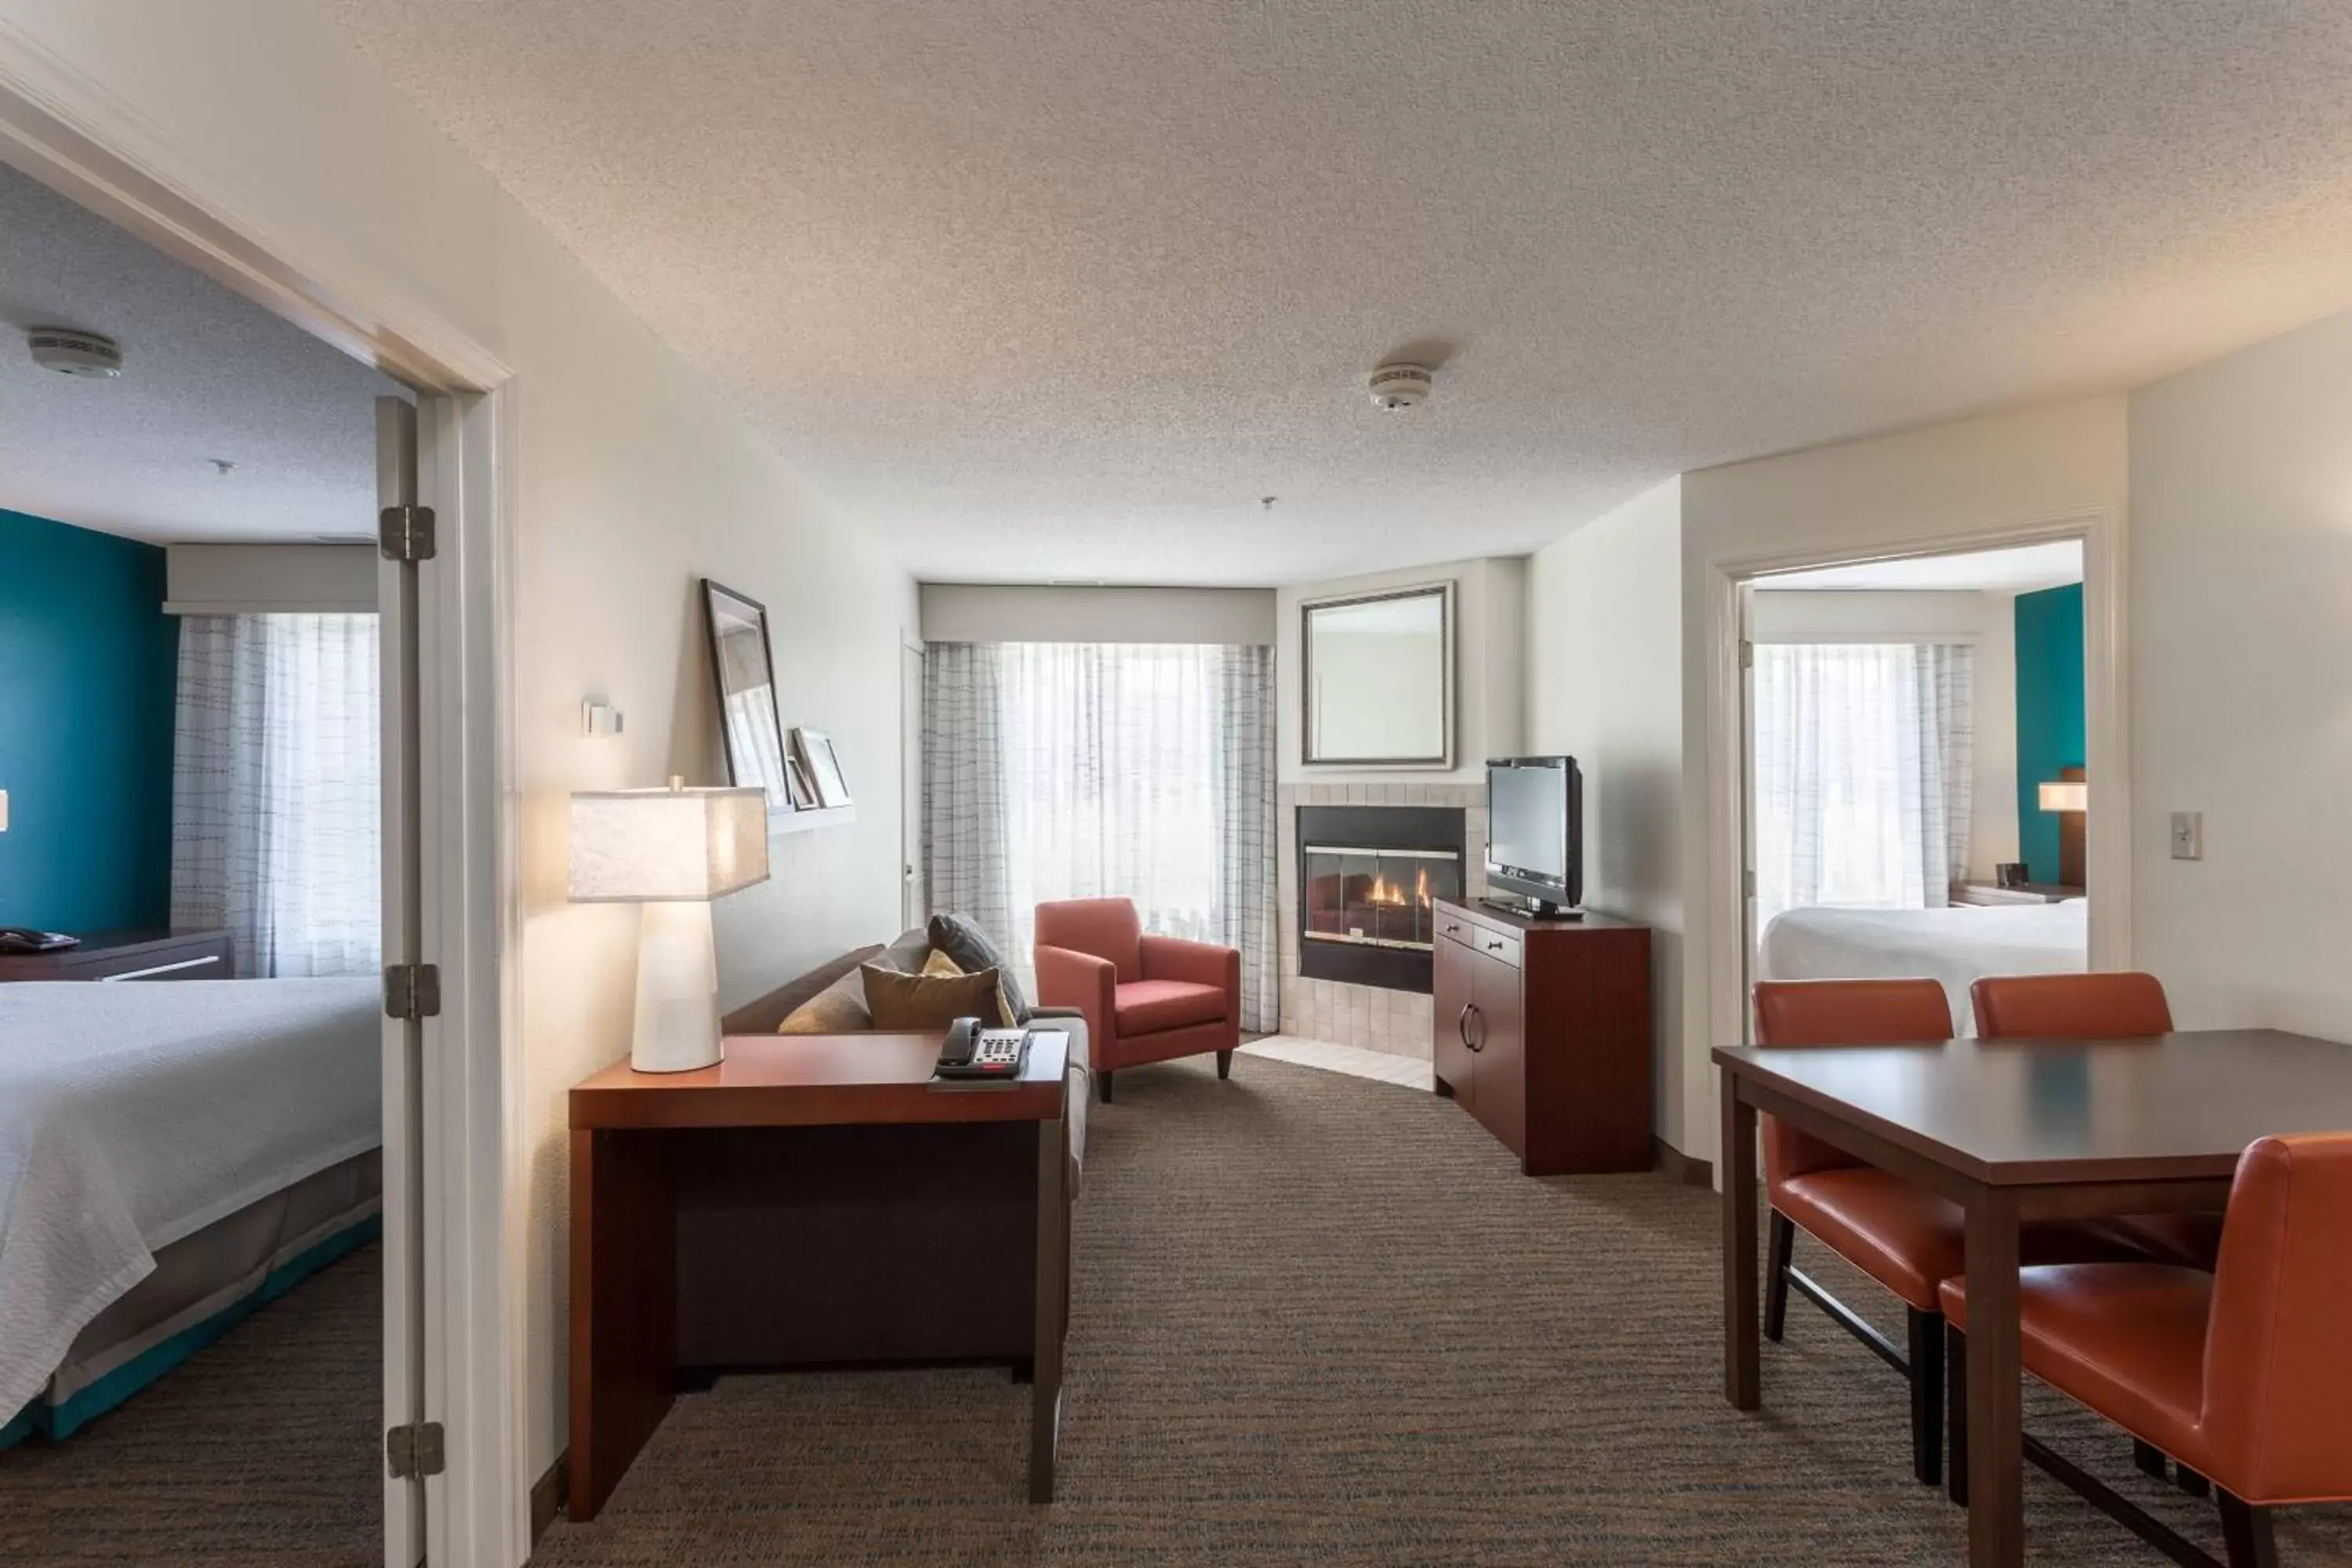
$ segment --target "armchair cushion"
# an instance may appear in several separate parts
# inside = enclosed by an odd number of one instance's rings
[[[1227,1011],[1227,995],[1223,986],[1153,978],[1116,986],[1114,1010],[1118,1037],[1129,1037],[1223,1020]]]
[[[1118,983],[1146,979],[1140,951],[1142,937],[1139,919],[1132,902],[1125,898],[1102,898],[1040,903],[1035,911],[1034,942],[1039,948],[1049,946],[1102,958],[1112,964]]]
[[[1171,981],[1231,989],[1237,1002],[1239,986],[1239,952],[1235,948],[1147,933],[1139,941],[1142,979],[1152,981]]]

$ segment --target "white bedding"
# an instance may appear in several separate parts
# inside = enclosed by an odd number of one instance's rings
[[[0,1421],[37,1394],[82,1326],[154,1268],[153,1251],[322,1168],[351,1158],[380,1143],[381,985],[374,976],[131,984],[27,983],[0,984]]]
[[[1759,941],[1758,976],[1768,980],[1932,976],[1943,984],[1951,1005],[1956,1038],[1974,1036],[1968,988],[1981,975],[2083,972],[2086,967],[2087,900],[2056,904],[1905,910],[1879,910],[1812,907],[1789,910],[1769,921]]]

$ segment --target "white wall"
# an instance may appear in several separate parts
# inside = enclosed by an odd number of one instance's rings
[[[1679,832],[1683,766],[1680,479],[1654,488],[1537,553],[1528,563],[1526,593],[1528,751],[1532,754],[1564,752],[1578,757],[1584,789],[1584,904],[1589,908],[1648,922],[1653,927],[1653,995],[1657,1127],[1675,1148],[1688,1148],[1682,973],[1684,938]]]
[[[2273,1026],[2352,1040],[2352,973],[2343,961],[2352,885],[2352,814],[2345,806],[2352,769],[2352,316],[2339,316],[2142,388],[2129,398],[2134,532],[2132,639],[2134,723],[2135,960],[2163,979],[2178,1018],[2187,1026]],[[2179,863],[2168,858],[2168,812],[2204,813],[2205,859]]]
[[[898,921],[898,646],[918,626],[913,582],[875,542],[826,520],[732,409],[365,62],[341,34],[310,7],[262,0],[88,6],[72,0],[0,0],[0,43],[78,79],[89,101],[133,105],[181,182],[299,268],[344,281],[353,308],[401,327],[415,300],[512,368],[500,456],[514,543],[511,593],[522,924],[521,1123],[529,1148],[527,1317],[530,1353],[524,1479],[536,1479],[562,1447],[566,1296],[566,1089],[627,1051],[636,922],[629,908],[564,902],[566,796],[571,790],[656,784],[671,770],[713,779],[717,743],[695,579],[709,574],[768,604],[784,721],[832,731],[861,808],[856,825],[778,839],[773,880],[718,906],[723,993],[738,1001],[846,948],[890,935]],[[625,710],[626,734],[595,741],[580,734],[580,700],[593,693]]]
[[[1280,784],[1386,781],[1485,784],[1485,758],[1518,753],[1524,741],[1525,558],[1492,558],[1437,563],[1420,568],[1281,588],[1276,595],[1277,770]],[[1455,584],[1456,722],[1453,769],[1307,766],[1303,762],[1301,603],[1305,601],[1450,580]]]
[[[1274,589],[924,584],[920,589],[921,636],[925,641],[961,642],[1046,641],[1114,643],[1272,644],[1276,639],[1276,593]]]
[[[1711,768],[1709,599],[1727,563],[1808,552],[1867,553],[1924,543],[1965,548],[1969,539],[2095,514],[2123,521],[2129,492],[2125,398],[2110,396],[2073,401],[1697,471],[1683,476],[1684,586],[1682,868],[1687,924],[1685,951],[1685,1153],[1712,1161],[1717,1140],[1716,1084],[1706,1052],[1739,1037],[1741,998],[1711,996],[1709,982],[1717,932],[1737,942],[1737,921],[1723,931],[1722,912],[1738,909],[1732,889],[1715,887],[1707,850],[1711,808],[1717,788]],[[2095,827],[2089,846],[2096,884],[2103,841]]]
[[[167,612],[177,615],[218,615],[249,613],[360,613],[377,609],[378,552],[371,546],[341,544],[173,544],[166,547]]]
[[[1923,590],[1886,591],[1759,590],[1753,596],[1749,636],[1758,643],[1963,641],[1976,647],[1974,677],[1971,843],[1969,874],[1972,880],[1992,881],[1996,864],[2018,858],[2019,833],[2016,791],[2016,697],[2013,592]]]

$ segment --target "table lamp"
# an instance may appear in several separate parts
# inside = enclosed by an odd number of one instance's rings
[[[570,897],[573,902],[636,902],[641,908],[631,1066],[640,1072],[676,1072],[713,1066],[724,1058],[718,1007],[715,950],[709,900],[768,879],[767,804],[761,788],[687,788],[675,777],[667,789],[578,793],[571,795]]]
[[[2038,808],[2045,813],[2087,812],[2087,783],[2080,780],[2060,780],[2041,783],[2038,786]]]

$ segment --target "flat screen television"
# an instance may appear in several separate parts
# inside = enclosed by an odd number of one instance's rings
[[[1485,877],[1490,892],[1515,895],[1545,914],[1576,907],[1581,900],[1581,774],[1573,757],[1550,756],[1489,760],[1487,763],[1487,843]]]

